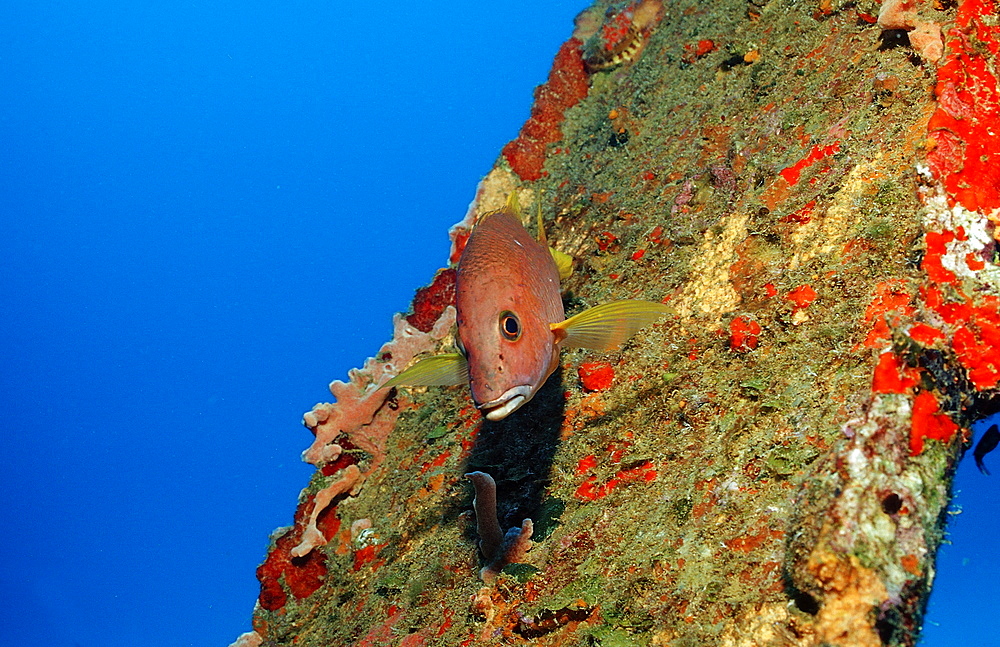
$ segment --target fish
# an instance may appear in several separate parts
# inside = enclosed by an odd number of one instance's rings
[[[978,442],[973,451],[975,462],[980,472],[986,475],[990,475],[989,471],[986,467],[983,460],[986,455],[994,450],[1000,443],[1000,428],[995,424],[990,426]]]
[[[534,239],[524,227],[515,193],[503,208],[483,215],[474,227],[457,264],[456,279],[457,343],[459,351],[425,358],[383,384],[381,388],[400,386],[447,386],[468,383],[474,403],[488,420],[500,421],[530,401],[559,365],[562,348],[583,348],[605,352],[615,350],[636,333],[673,310],[666,305],[652,301],[624,300],[596,306],[566,319],[560,288],[560,278],[566,278],[572,270],[572,258],[547,246],[539,212],[539,240]]]

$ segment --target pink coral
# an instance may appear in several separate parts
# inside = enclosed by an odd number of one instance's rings
[[[344,447],[336,441],[341,435],[346,436],[351,445],[370,454],[372,458],[364,473],[354,464],[345,465],[338,479],[316,494],[314,507],[302,533],[302,540],[292,550],[292,556],[299,557],[306,555],[314,548],[325,544],[329,540],[317,526],[317,520],[334,499],[345,492],[357,493],[366,477],[377,469],[385,458],[385,442],[398,416],[399,406],[388,406],[388,392],[380,386],[401,370],[418,354],[435,350],[438,342],[448,334],[455,322],[455,308],[448,305],[426,333],[410,325],[401,314],[394,317],[394,335],[391,341],[383,345],[376,357],[367,359],[363,368],[349,370],[349,382],[335,381],[329,387],[337,402],[318,404],[303,417],[303,422],[315,435],[314,443],[303,453],[303,460],[322,468],[340,457]]]
[[[941,29],[937,23],[921,19],[918,14],[915,0],[886,0],[881,4],[877,24],[884,30],[907,30],[910,44],[917,53],[925,60],[932,62],[936,62],[942,58],[944,45]]]
[[[313,509],[302,535],[302,541],[289,552],[294,557],[301,557],[309,553],[314,547],[326,544],[329,539],[318,528],[316,523],[319,516],[336,497],[344,493],[352,491],[361,476],[360,470],[357,465],[351,464],[341,471],[341,477],[333,483],[320,491],[315,496]]]
[[[263,642],[263,638],[256,631],[252,631],[243,634],[238,637],[236,641],[232,643],[229,647],[259,647]]]
[[[385,406],[388,393],[380,390],[381,385],[403,369],[418,354],[435,350],[438,341],[448,334],[455,322],[455,309],[449,305],[427,334],[411,326],[401,314],[394,317],[394,338],[382,346],[375,358],[369,358],[362,369],[351,369],[348,383],[337,380],[330,384],[331,393],[336,397],[336,404],[320,403],[304,415],[303,422],[316,436],[314,442],[303,454],[303,460],[318,466],[337,458],[343,449],[333,441],[342,433],[349,437],[353,444],[373,455],[375,462],[380,463],[385,454],[382,445],[385,436],[391,430],[397,414],[389,407]]]

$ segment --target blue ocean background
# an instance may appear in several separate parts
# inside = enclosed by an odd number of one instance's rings
[[[391,319],[448,259],[447,228],[464,216],[478,181],[527,117],[534,87],[545,80],[552,58],[586,1],[355,4],[290,0],[285,2],[8,2],[0,6],[0,458],[0,543],[0,647],[225,646],[247,629],[259,587],[255,575],[272,529],[290,523],[297,496],[312,472],[298,457],[312,437],[299,420],[314,403],[331,399],[326,386],[371,355],[391,336]],[[1000,645],[997,479],[979,475],[969,458],[960,467],[948,544],[942,551],[923,645]],[[986,458],[1000,474],[1000,453]]]

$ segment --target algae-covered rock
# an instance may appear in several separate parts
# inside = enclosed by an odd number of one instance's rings
[[[365,420],[336,413],[337,403],[315,409],[340,426],[322,430],[315,483],[305,491],[293,527],[277,536],[264,566],[252,640],[268,645],[914,645],[930,587],[952,475],[972,421],[998,409],[993,395],[1000,376],[1000,291],[991,235],[1000,189],[987,164],[1000,148],[994,58],[999,36],[985,4],[918,3],[913,19],[886,14],[885,20],[905,27],[883,28],[876,2],[643,2],[599,3],[582,14],[536,96],[532,116],[483,181],[468,218],[452,231],[456,255],[476,215],[499,207],[514,190],[527,214],[540,207],[549,244],[574,257],[575,274],[563,283],[567,314],[616,299],[662,300],[674,312],[610,355],[572,350],[535,399],[501,422],[484,421],[462,387],[375,391],[375,376],[399,370],[388,351],[370,361],[351,395]],[[467,471],[492,475],[502,529],[535,521],[530,550],[484,585]],[[439,326],[454,289],[441,275],[415,303],[410,321],[422,321],[420,351],[454,342]],[[353,466],[353,489],[319,506],[317,492]],[[290,555],[308,525],[321,536],[309,553]],[[581,383],[582,364],[601,359],[602,383]],[[919,47],[900,37],[912,22]],[[394,344],[412,334],[399,319]],[[938,57],[934,33],[947,45]]]

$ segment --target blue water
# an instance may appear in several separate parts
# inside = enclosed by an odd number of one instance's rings
[[[554,54],[586,0],[538,2],[353,5],[327,2],[189,2],[177,7],[121,2],[6,3],[0,7],[0,430],[2,539],[0,545],[0,647],[224,646],[247,628],[258,587],[254,574],[272,529],[289,523],[295,500],[312,471],[298,459],[312,436],[298,423],[304,410],[330,397],[325,385],[371,355],[391,335],[391,318],[447,259],[447,227],[463,216],[479,179],[527,116],[533,87],[544,80]],[[967,473],[960,476],[962,510],[931,607],[941,630],[926,645],[975,644],[960,636],[999,636],[997,615],[985,612],[998,581],[995,561],[997,480]]]

